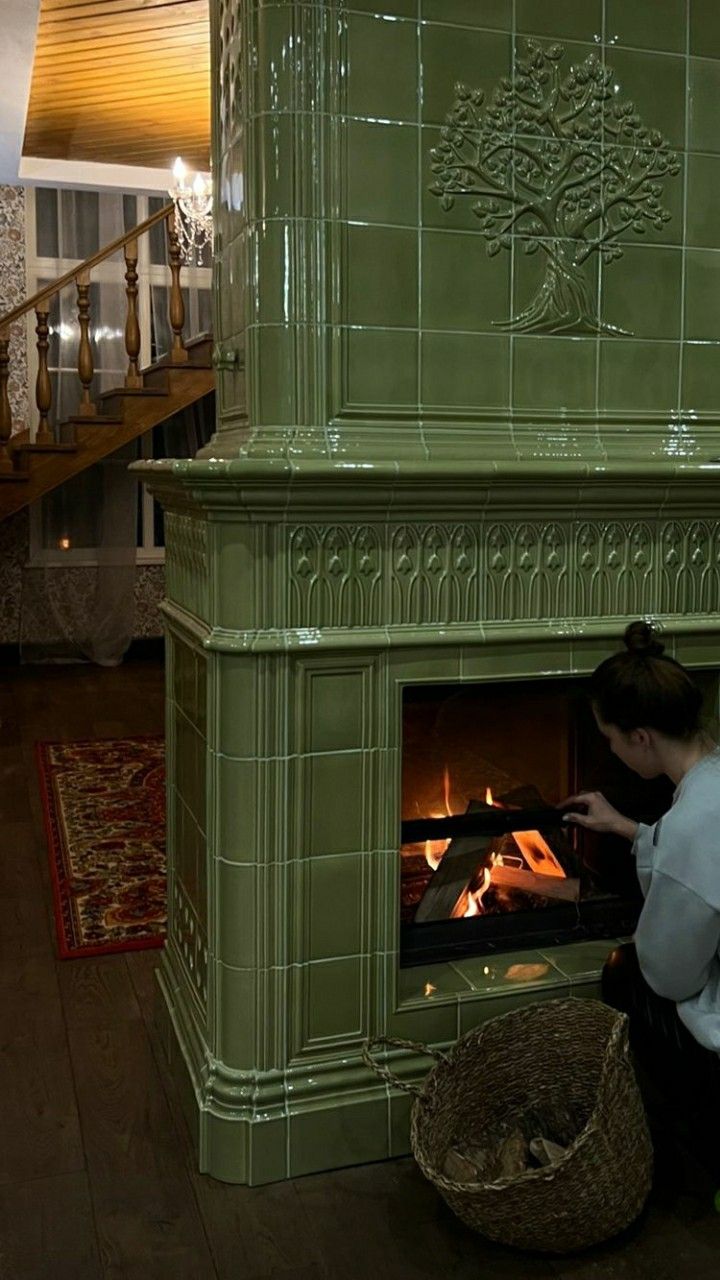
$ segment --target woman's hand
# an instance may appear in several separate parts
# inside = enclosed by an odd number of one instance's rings
[[[597,833],[609,833],[623,836],[633,841],[637,833],[638,824],[630,819],[622,815],[598,792],[585,792],[569,797],[559,806],[563,811],[565,822],[571,822]],[[573,805],[582,805],[586,807],[587,813],[582,813],[572,810]]]

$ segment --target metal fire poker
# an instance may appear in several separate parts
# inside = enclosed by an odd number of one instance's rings
[[[463,814],[440,818],[424,818],[402,821],[401,826],[401,844],[406,844],[445,840],[458,837],[497,836],[518,831],[549,829],[563,825],[563,810],[548,807],[532,809],[506,809],[495,807],[487,807]]]

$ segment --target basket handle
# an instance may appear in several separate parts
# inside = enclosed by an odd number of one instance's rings
[[[402,1080],[387,1067],[376,1062],[372,1056],[373,1051],[382,1048],[393,1048],[406,1050],[432,1057],[438,1062],[447,1062],[449,1058],[445,1054],[423,1043],[398,1038],[380,1037],[375,1037],[367,1040],[362,1049],[362,1057],[366,1066],[389,1084],[417,1098],[423,1094],[423,1086]]]

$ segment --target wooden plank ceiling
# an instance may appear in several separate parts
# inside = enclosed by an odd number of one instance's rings
[[[194,168],[209,169],[210,134],[209,45],[208,0],[42,0],[23,152],[29,156],[170,168],[178,153]]]

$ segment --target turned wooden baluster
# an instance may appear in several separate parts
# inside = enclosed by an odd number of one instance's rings
[[[124,384],[128,388],[142,388],[143,382],[138,365],[141,343],[140,331],[137,311],[138,281],[137,267],[138,255],[137,240],[127,242],[124,251],[126,270],[125,274],[127,302],[127,316],[125,330],[125,344],[129,362]]]
[[[9,370],[9,331],[4,329],[0,331],[0,472],[10,472],[13,468],[7,445],[12,433],[12,412],[8,392]]]
[[[35,443],[42,444],[54,443],[54,438],[50,430],[48,417],[52,403],[52,389],[48,366],[49,328],[48,324],[49,302],[44,302],[36,307],[36,324],[38,367],[36,382],[36,403],[39,417]]]
[[[83,416],[92,416],[96,414],[96,407],[91,399],[90,390],[94,372],[93,360],[89,334],[90,312],[90,271],[82,271],[76,279],[78,306],[78,319],[80,334],[78,353],[78,374],[82,387],[79,413]]]
[[[175,215],[171,212],[167,220],[168,251],[171,280],[169,307],[169,320],[173,335],[170,357],[172,363],[184,363],[188,361],[188,354],[185,348],[182,336],[185,320],[185,309],[180,282],[180,274],[182,263],[182,256],[175,224]]]

